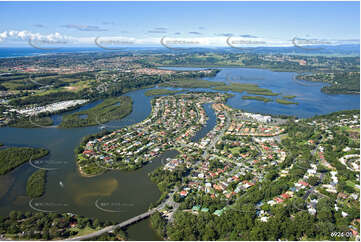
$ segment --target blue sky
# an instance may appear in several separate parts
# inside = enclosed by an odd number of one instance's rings
[[[228,37],[244,39],[262,40],[268,44],[285,44],[295,37],[322,40],[341,40],[346,43],[351,40],[359,40],[360,32],[360,7],[359,2],[0,2],[0,44],[24,44],[29,37],[33,40],[60,40],[85,44],[90,44],[95,37],[108,38],[119,38],[131,40],[139,44],[156,43],[164,36],[170,39],[196,39],[206,45],[219,45]]]

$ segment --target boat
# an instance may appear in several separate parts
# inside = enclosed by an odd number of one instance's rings
[[[61,180],[59,183],[59,184],[61,187],[65,187],[64,186]]]

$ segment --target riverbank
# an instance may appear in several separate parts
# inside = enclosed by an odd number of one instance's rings
[[[53,200],[61,196],[63,200],[71,206],[76,213],[101,219],[125,220],[129,217],[139,214],[147,209],[150,203],[157,201],[160,195],[157,188],[148,178],[147,174],[150,168],[156,167],[155,162],[133,172],[107,172],[91,179],[83,179],[76,170],[75,166],[69,165],[58,170],[48,177],[50,181],[47,186],[46,199]],[[269,73],[262,70],[256,70],[252,73],[235,71],[231,73],[226,70],[221,72],[219,78],[213,80],[219,80],[225,76],[233,74],[230,78],[243,76],[244,79],[260,80],[260,86],[269,88],[276,92],[281,92],[283,86],[293,94],[297,94],[296,100],[300,102],[300,106],[295,106],[279,105],[275,103],[267,103],[267,107],[263,102],[243,102],[237,92],[227,102],[227,106],[240,108],[246,112],[258,113],[277,114],[279,110],[299,117],[306,116],[310,117],[318,113],[326,113],[344,108],[344,103],[349,103],[354,109],[358,108],[351,97],[318,95],[320,85],[300,87],[291,81],[292,74]],[[55,160],[66,160],[70,162],[74,162],[73,151],[83,136],[99,132],[99,126],[77,129],[44,129],[40,130],[5,128],[1,130],[7,140],[0,140],[4,144],[31,144],[37,147],[46,147],[50,149]],[[111,177],[119,179],[119,184],[129,184],[125,187],[120,187],[109,197],[109,201],[118,201],[128,203],[135,203],[134,208],[128,209],[127,215],[112,213],[104,213],[97,211],[92,205],[95,201],[87,197],[83,204],[75,204],[74,199],[81,195],[87,194],[104,188],[95,186],[95,184],[102,184],[103,180]],[[148,97],[143,96],[143,90],[129,93],[135,103],[132,114],[119,122],[114,122],[103,125],[107,128],[116,129],[143,121],[149,114],[151,107],[148,103]],[[25,211],[29,209],[27,203],[22,205],[18,198],[22,189],[19,184],[26,184],[21,180],[25,172],[25,168],[15,174],[15,180],[16,188],[12,189],[10,195],[6,197],[1,204],[2,214],[13,209],[20,209]],[[144,240],[153,235],[152,230],[144,228]],[[139,224],[131,225],[130,229],[137,230],[134,234],[138,234]],[[59,188],[59,178],[64,182],[65,188]],[[263,83],[272,83],[275,87],[270,87]],[[56,142],[50,144],[49,140]],[[299,93],[294,92],[299,89]]]
[[[97,134],[96,137],[88,138],[82,142],[81,146],[76,152],[78,165],[81,166],[84,173],[94,175],[103,171],[103,169],[116,170],[136,170],[148,163],[150,159],[157,156],[170,149],[175,149],[176,147],[188,142],[191,137],[205,124],[207,118],[201,105],[205,103],[216,102],[225,102],[230,95],[226,94],[212,92],[194,93],[158,97],[152,100],[152,111],[150,116],[140,123],[110,132],[102,136]],[[182,110],[181,114],[169,111],[171,110]]]
[[[329,85],[322,87],[321,91],[327,94],[360,94],[360,72],[343,72],[339,73],[323,73],[303,74],[297,75],[295,79],[313,82],[319,82],[328,83]]]
[[[48,150],[41,148],[18,147],[10,147],[12,148],[8,148],[2,149],[0,151],[0,175],[3,175],[14,169],[19,166],[31,160],[35,160],[41,158],[49,154]]]
[[[61,128],[69,128],[86,127],[90,126],[99,125],[113,120],[120,119],[128,115],[132,110],[132,101],[130,97],[125,96],[106,98],[103,102],[92,108],[83,111],[77,112],[63,116],[62,121],[59,126]]]

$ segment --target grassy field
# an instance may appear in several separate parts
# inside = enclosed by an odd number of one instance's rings
[[[261,96],[242,96],[242,99],[247,100],[254,100],[266,102],[271,102],[274,101],[270,98],[268,98]]]
[[[276,93],[273,93],[272,90],[261,88],[257,85],[256,84],[238,83],[231,83],[231,84],[224,86],[219,86],[212,88],[216,90],[227,91],[240,92],[238,93],[246,92],[249,94],[261,95],[268,96],[276,96],[280,94]]]
[[[184,90],[176,90],[160,89],[153,89],[146,91],[145,94],[147,96],[161,95],[174,94],[182,92]]]
[[[102,103],[90,109],[74,113],[63,116],[62,122],[58,127],[65,128],[84,127],[97,125],[102,124],[108,122],[112,120],[117,120],[122,118],[128,115],[132,110],[132,101],[130,97],[126,96],[122,96],[118,97],[110,98],[104,100]]]
[[[297,104],[299,103],[287,100],[281,99],[276,99],[276,102],[280,104],[290,105],[293,104]]]

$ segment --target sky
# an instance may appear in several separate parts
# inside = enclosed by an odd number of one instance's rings
[[[57,45],[100,45],[106,47],[125,45],[155,46],[159,45],[178,46],[182,45],[225,46],[229,44],[241,46],[284,46],[291,45],[294,39],[300,44],[336,44],[359,43],[360,33],[360,2],[355,2],[0,2],[0,46],[23,45],[31,44],[44,46]]]

